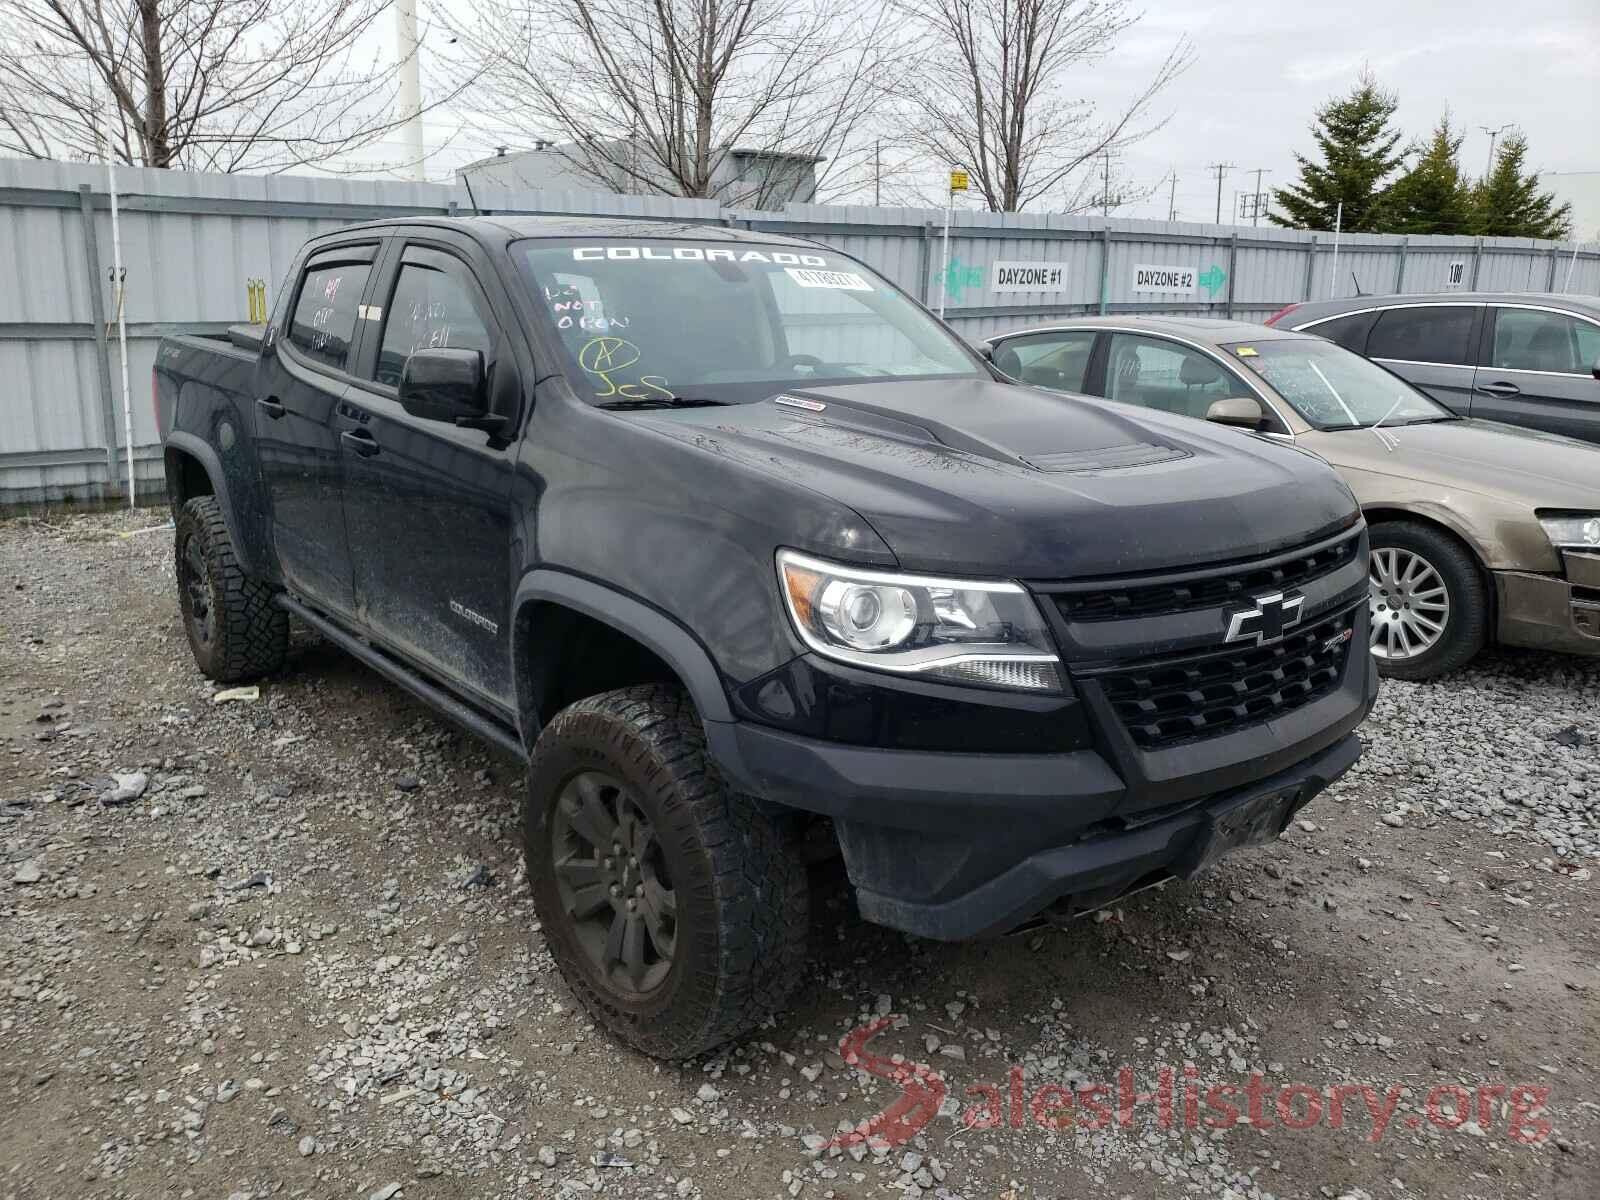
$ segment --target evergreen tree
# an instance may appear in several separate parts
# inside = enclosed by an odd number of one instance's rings
[[[1447,111],[1427,143],[1414,146],[1415,162],[1390,188],[1385,231],[1412,234],[1462,234],[1474,231],[1474,211],[1472,189],[1464,177],[1458,159],[1463,137],[1452,128]]]
[[[1380,231],[1384,226],[1388,197],[1385,182],[1405,159],[1396,149],[1402,135],[1389,125],[1398,104],[1395,94],[1381,91],[1371,73],[1364,70],[1356,87],[1348,96],[1330,101],[1317,112],[1311,131],[1324,160],[1318,164],[1297,153],[1295,158],[1300,168],[1300,183],[1275,191],[1276,209],[1270,217],[1277,224],[1293,228],[1333,230],[1339,203],[1343,203],[1342,228],[1347,231]]]
[[[1572,222],[1571,203],[1556,204],[1554,193],[1540,191],[1538,173],[1523,171],[1527,145],[1525,135],[1515,131],[1504,139],[1497,153],[1493,170],[1474,192],[1474,232],[1485,236],[1526,237],[1560,240],[1570,236]]]

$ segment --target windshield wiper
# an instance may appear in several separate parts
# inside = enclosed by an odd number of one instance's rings
[[[690,408],[714,406],[726,406],[731,402],[702,397],[659,396],[650,398],[624,399],[600,403],[598,407],[610,410],[632,410],[666,408]]]

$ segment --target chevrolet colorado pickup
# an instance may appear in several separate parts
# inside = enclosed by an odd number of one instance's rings
[[[927,938],[962,939],[1070,917],[1278,834],[1297,810],[1353,764],[1377,684],[1367,646],[1367,532],[1351,492],[1320,459],[1221,427],[1013,385],[899,288],[831,247],[730,229],[591,219],[474,217],[365,224],[315,238],[300,253],[266,326],[163,341],[154,370],[183,618],[200,671],[228,683],[271,672],[284,661],[291,615],[456,722],[526,761],[525,854],[535,905],[556,963],[596,1022],[653,1056],[686,1057],[741,1035],[781,1007],[804,971],[809,853],[840,853],[864,918]]]

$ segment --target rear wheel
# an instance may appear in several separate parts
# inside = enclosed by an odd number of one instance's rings
[[[281,668],[288,646],[288,615],[273,604],[271,588],[245,574],[236,557],[221,509],[214,495],[191,498],[180,511],[176,520],[175,555],[180,604],[193,656],[203,674],[221,683],[253,679]]]
[[[805,870],[779,825],[751,800],[730,792],[707,755],[702,728],[686,696],[677,688],[645,685],[580,700],[557,715],[540,735],[531,761],[525,814],[528,874],[550,950],[569,985],[595,1021],[634,1048],[659,1058],[695,1056],[745,1033],[782,1007],[803,974],[808,908]]]
[[[1484,585],[1469,552],[1449,535],[1414,522],[1385,522],[1372,527],[1369,605],[1371,620],[1371,650],[1383,675],[1415,681],[1433,678],[1464,666],[1487,642],[1488,608]]]

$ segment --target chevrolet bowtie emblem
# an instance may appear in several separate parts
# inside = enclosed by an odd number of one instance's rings
[[[1225,642],[1232,643],[1246,641],[1259,646],[1276,642],[1282,639],[1286,631],[1300,622],[1305,598],[1302,594],[1289,595],[1275,593],[1253,598],[1254,607],[1233,613],[1229,618]]]

